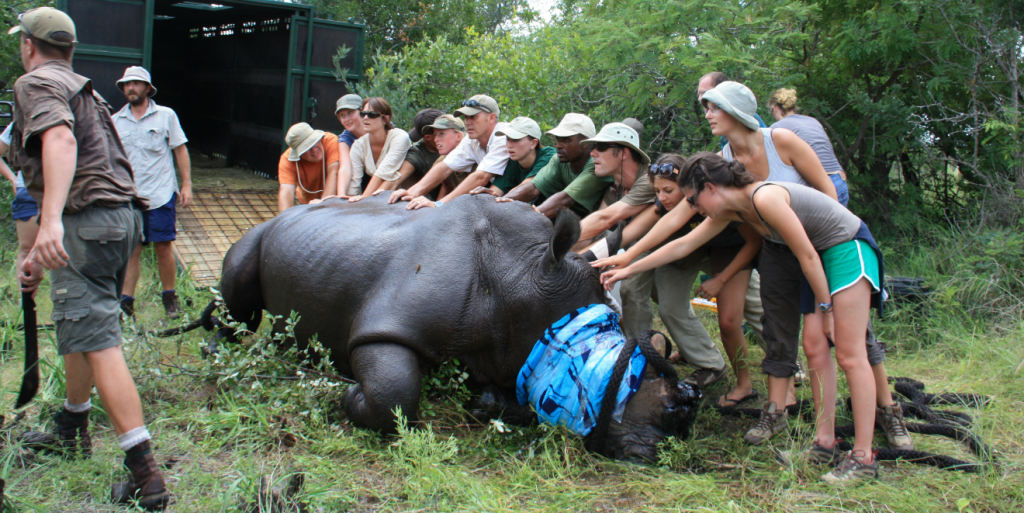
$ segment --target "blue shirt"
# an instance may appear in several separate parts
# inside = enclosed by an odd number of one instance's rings
[[[352,133],[346,129],[341,133],[338,137],[339,142],[343,142],[348,145],[349,148],[351,148],[356,139],[353,133]]]

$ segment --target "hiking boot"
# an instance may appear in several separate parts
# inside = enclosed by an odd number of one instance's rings
[[[173,320],[179,318],[180,314],[180,310],[178,298],[176,292],[172,290],[173,291],[166,291],[161,294],[164,309],[168,317]]]
[[[728,373],[725,367],[718,369],[705,368],[696,370],[686,378],[684,380],[685,383],[698,387],[702,389],[709,387],[727,378]]]
[[[151,451],[150,443],[148,440],[129,449],[124,460],[124,465],[131,473],[130,478],[126,481],[114,484],[111,489],[111,501],[117,503],[126,503],[137,501],[139,507],[149,511],[163,510],[170,503],[170,495],[167,490],[163,476]]]
[[[785,430],[788,425],[788,413],[784,408],[781,412],[777,410],[776,402],[769,402],[765,407],[758,421],[745,435],[744,440],[751,445],[757,445],[766,441],[781,431]]]
[[[887,407],[877,408],[875,422],[877,427],[881,428],[885,435],[888,445],[892,449],[909,450],[913,450],[913,443],[908,432],[906,422],[904,419],[901,406],[897,403]]]
[[[71,412],[62,407],[60,411],[56,412],[52,417],[54,424],[51,432],[28,431],[19,436],[19,441],[32,450],[57,453],[70,458],[78,457],[87,458],[91,456],[91,439],[88,429],[88,411],[79,413]]]
[[[864,452],[862,451],[852,451],[845,454],[837,467],[830,472],[821,477],[822,481],[832,484],[854,484],[868,480],[868,479],[878,479],[878,466],[877,459],[873,459],[872,463],[864,463],[853,456],[855,452]]]
[[[120,301],[120,305],[122,316],[122,321],[126,317],[130,319],[134,320],[135,312],[134,304],[135,298],[129,296],[123,295]]]
[[[810,449],[799,451],[782,451],[777,454],[777,460],[784,465],[788,466],[792,466],[794,462],[801,461],[805,461],[812,464],[834,464],[840,460],[842,453],[839,448],[839,440],[837,439],[831,448],[827,448],[817,443],[813,443]]]

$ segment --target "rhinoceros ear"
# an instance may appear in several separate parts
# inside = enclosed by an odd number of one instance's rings
[[[565,209],[560,209],[556,216],[547,251],[545,257],[545,269],[551,270],[558,269],[561,265],[566,255],[579,238],[581,233],[580,223],[578,217],[570,211]]]

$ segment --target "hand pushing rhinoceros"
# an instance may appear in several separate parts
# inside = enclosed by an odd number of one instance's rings
[[[229,250],[224,262],[221,292],[231,316],[255,331],[264,310],[287,317],[293,310],[301,316],[294,333],[300,345],[314,335],[331,351],[335,368],[357,380],[344,397],[345,412],[356,426],[387,432],[394,432],[396,406],[412,420],[417,418],[423,373],[455,357],[464,364],[473,388],[484,391],[485,403],[525,419],[515,395],[518,374],[544,330],[571,312],[606,301],[597,273],[580,255],[568,252],[579,236],[579,224],[573,213],[561,212],[553,224],[524,203],[497,203],[489,196],[463,196],[441,208],[409,211],[380,197],[353,203],[333,199],[315,206],[292,207],[276,218],[254,228]],[[660,377],[647,365],[647,375],[621,414],[621,422],[611,422],[601,452],[619,459],[655,459],[656,445],[665,437],[687,432],[700,393],[682,383]]]

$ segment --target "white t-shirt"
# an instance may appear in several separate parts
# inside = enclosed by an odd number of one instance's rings
[[[365,174],[377,176],[386,181],[394,181],[401,178],[399,171],[412,144],[407,132],[399,128],[393,128],[387,132],[386,139],[380,155],[380,162],[374,161],[369,139],[370,135],[366,134],[358,139],[352,144],[350,156],[352,164],[352,182],[348,188],[348,195],[358,194],[360,182]]]
[[[496,136],[495,132],[506,130],[506,123],[498,123],[491,135],[485,149],[478,140],[465,137],[455,149],[443,159],[445,164],[455,172],[464,173],[470,172],[475,164],[478,170],[482,170],[497,176],[503,175],[510,156],[506,148],[507,140],[506,136]]]
[[[0,142],[10,147],[12,139],[11,133],[13,127],[13,123],[10,123],[6,128],[0,135]],[[23,176],[20,170],[16,173],[15,188],[24,188],[25,186]],[[14,154],[11,151],[10,154]]]
[[[158,105],[151,99],[145,116],[136,121],[128,103],[113,116],[114,123],[133,170],[134,180],[140,195],[148,200],[151,210],[164,206],[178,189],[171,150],[187,142],[175,112],[169,108]]]

